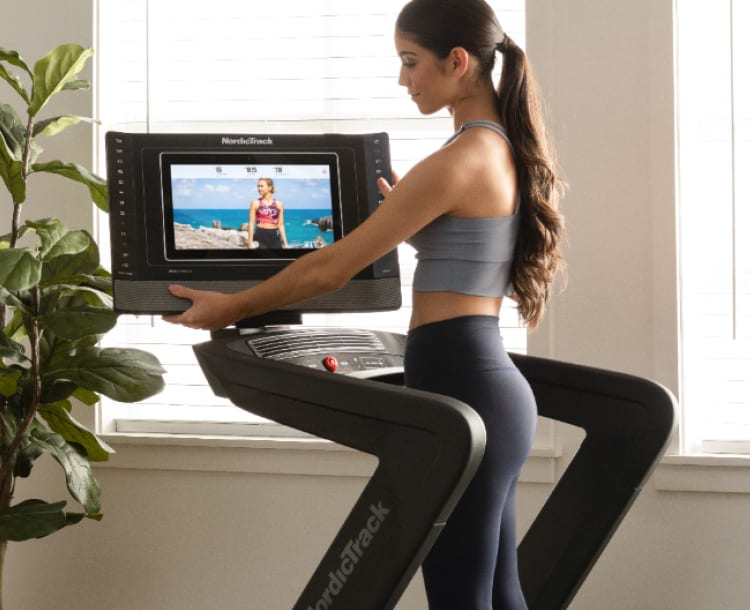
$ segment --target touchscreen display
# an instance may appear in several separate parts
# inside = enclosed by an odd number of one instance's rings
[[[167,259],[204,258],[293,258],[307,251],[328,246],[341,236],[341,222],[336,155],[327,153],[195,155],[174,153],[161,155]]]

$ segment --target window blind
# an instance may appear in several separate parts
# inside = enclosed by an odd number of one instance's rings
[[[750,453],[750,248],[747,238],[750,226],[750,100],[750,2],[725,0],[680,0],[676,5],[679,160],[679,197],[682,347],[682,404],[685,411],[684,442],[688,452],[731,452]]]
[[[97,9],[97,102],[101,144],[106,130],[146,132],[232,132],[236,133],[389,132],[394,170],[401,176],[417,161],[439,147],[453,131],[448,113],[422,118],[397,81],[400,64],[393,45],[393,26],[403,1],[385,0],[375,3],[359,3],[346,0],[277,0],[271,3],[219,0],[208,3],[194,0],[100,0]],[[158,420],[167,432],[180,420],[257,421],[255,417],[212,395],[193,356],[191,345],[209,338],[208,334],[162,323],[159,318],[147,316],[122,316],[116,329],[105,337],[108,344],[141,346],[158,356],[167,370],[165,392],[133,406],[106,401],[102,410],[101,431],[113,432],[127,420]],[[399,312],[305,316],[305,324],[348,326],[405,332],[410,314],[414,251],[407,246],[399,247],[404,305]],[[524,45],[525,7],[523,0],[492,2],[503,26],[520,45]],[[512,351],[525,352],[527,334],[512,303],[505,304],[501,320],[506,344]],[[100,240],[105,261],[108,257],[106,221],[102,221]]]

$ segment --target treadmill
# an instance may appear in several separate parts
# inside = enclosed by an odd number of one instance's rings
[[[216,331],[210,341],[193,346],[196,356],[214,392],[249,412],[378,457],[378,466],[295,603],[292,610],[388,610],[394,608],[434,542],[481,461],[486,441],[482,420],[468,405],[449,397],[403,388],[404,335],[362,329],[267,326]],[[642,487],[669,442],[674,424],[675,400],[668,390],[646,379],[529,356],[512,355],[534,390],[541,415],[583,428],[587,437],[519,545],[519,569],[524,593],[530,610],[558,610],[566,608]]]

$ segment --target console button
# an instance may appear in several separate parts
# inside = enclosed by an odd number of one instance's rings
[[[325,369],[331,372],[335,372],[339,369],[339,364],[336,358],[332,356],[327,356],[321,361]]]

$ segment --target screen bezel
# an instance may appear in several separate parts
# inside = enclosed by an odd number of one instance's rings
[[[333,218],[333,239],[334,243],[343,237],[343,212],[342,208],[339,158],[337,152],[279,151],[241,151],[218,152],[214,151],[173,151],[159,152],[159,159],[161,182],[161,205],[164,245],[164,262],[257,261],[290,261],[316,249],[317,248],[197,249],[178,249],[175,242],[174,219],[174,206],[172,190],[172,167],[176,165],[237,166],[291,166],[308,165],[327,166],[330,184],[331,202],[331,210]],[[258,198],[248,194],[248,210],[250,202]],[[264,176],[253,176],[255,180]]]

